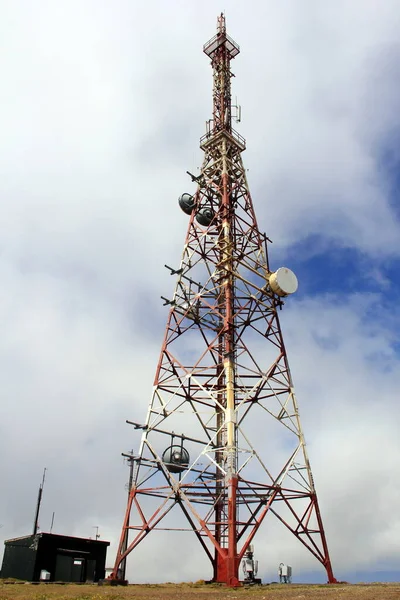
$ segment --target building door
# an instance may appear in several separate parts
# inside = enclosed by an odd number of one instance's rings
[[[63,581],[67,582],[71,581],[72,557],[67,555],[61,554],[57,554],[55,574],[54,581]]]
[[[72,562],[71,577],[70,581],[75,582],[83,582],[84,580],[84,574],[85,560],[81,558],[74,558]]]
[[[86,581],[92,581],[92,582],[96,580],[96,560],[91,559],[93,560],[87,560]]]
[[[85,581],[85,564],[86,562],[84,558],[75,558],[72,556],[64,554],[57,554],[55,577],[55,581],[76,582],[81,582]]]

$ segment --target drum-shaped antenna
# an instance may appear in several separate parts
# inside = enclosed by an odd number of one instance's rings
[[[176,445],[172,445],[166,449],[163,454],[162,457],[163,462],[168,470],[172,473],[180,473],[188,468],[190,459],[189,454],[187,450],[181,446]]]

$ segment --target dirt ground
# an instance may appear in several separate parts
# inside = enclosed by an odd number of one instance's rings
[[[10,584],[0,583],[0,600],[123,600],[127,599],[150,600],[297,600],[400,600],[400,583],[382,584],[330,585],[269,585],[246,588],[230,589],[223,587],[198,583],[189,584],[131,585],[124,587],[117,587],[90,585],[24,584]]]

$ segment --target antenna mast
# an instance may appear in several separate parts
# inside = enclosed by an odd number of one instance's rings
[[[38,524],[40,509],[41,504],[44,485],[45,480],[46,468],[44,468],[42,481],[39,487],[38,496],[35,515],[33,530],[33,535],[36,535],[38,530]]]

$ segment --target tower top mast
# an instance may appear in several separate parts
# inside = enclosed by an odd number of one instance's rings
[[[212,133],[216,133],[222,130],[224,130],[230,133],[232,129],[231,100],[231,85],[230,80],[232,76],[230,68],[230,61],[238,55],[240,51],[239,45],[231,38],[227,35],[225,17],[223,13],[217,19],[217,34],[207,42],[203,47],[204,53],[211,58],[211,64],[213,68],[213,116]]]

